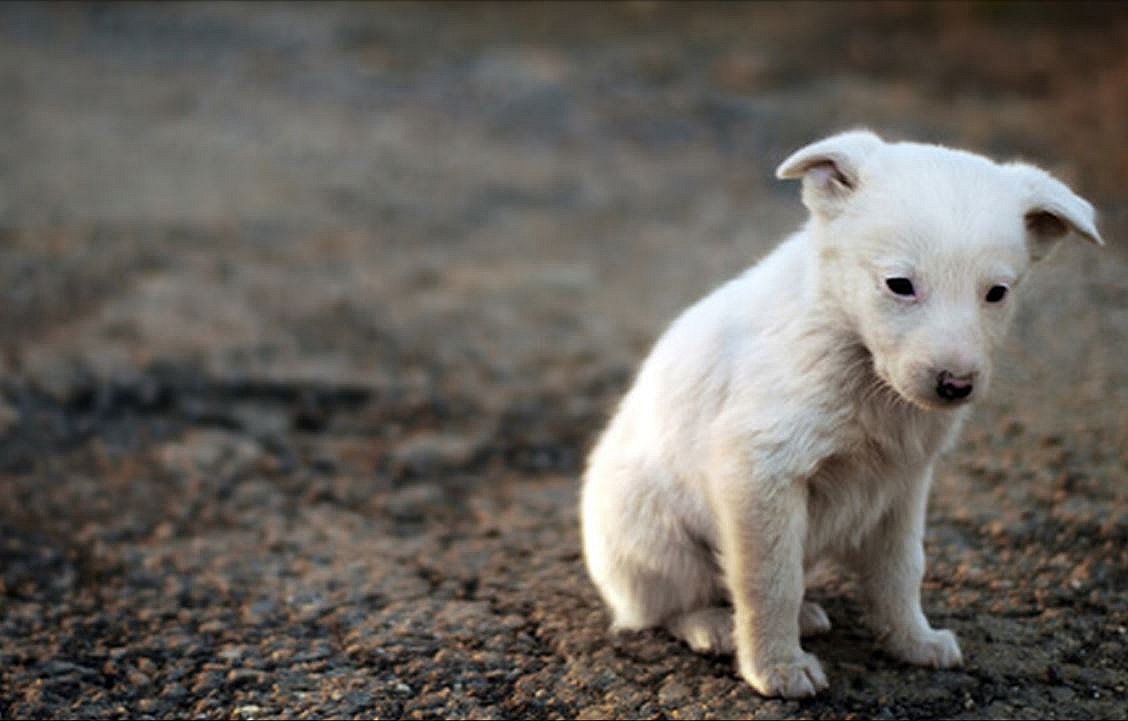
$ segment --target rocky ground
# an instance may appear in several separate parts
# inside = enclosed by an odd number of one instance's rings
[[[1128,16],[1119,5],[625,5],[11,5],[0,7],[0,691],[0,718],[222,717],[1119,718],[1128,713],[1128,272],[1124,124],[1128,111]],[[811,702],[765,701],[736,678],[730,659],[698,657],[660,632],[609,637],[606,616],[582,568],[577,535],[577,475],[585,452],[650,342],[680,308],[761,255],[803,218],[796,186],[773,181],[772,169],[791,149],[831,131],[863,124],[897,137],[955,143],[1001,157],[1025,156],[1056,171],[1100,207],[1109,247],[1065,246],[1030,283],[998,384],[942,467],[931,504],[925,610],[961,636],[967,668],[943,673],[906,667],[875,651],[848,578],[816,589],[836,628],[807,645],[824,660],[832,688]]]

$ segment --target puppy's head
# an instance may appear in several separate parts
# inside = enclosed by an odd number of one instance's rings
[[[809,229],[818,249],[819,297],[841,310],[872,356],[876,374],[906,400],[929,409],[952,408],[980,396],[991,374],[991,358],[1013,315],[1015,295],[1031,264],[1047,256],[1062,238],[1072,234],[1101,245],[1091,205],[1044,171],[1019,163],[1001,165],[974,154],[931,145],[886,142],[866,130],[837,135],[798,150],[776,170],[779,178],[803,178],[803,200],[813,216]]]

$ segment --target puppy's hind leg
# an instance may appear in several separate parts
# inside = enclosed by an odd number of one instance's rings
[[[721,592],[716,571],[708,559],[682,540],[666,539],[655,556],[629,559],[620,558],[614,573],[608,576],[600,588],[612,611],[614,630],[639,630],[664,624],[680,638],[686,638],[672,628],[677,619],[693,615],[696,611],[711,610],[710,605],[720,600]],[[704,617],[687,622],[686,628],[700,628],[710,620]],[[731,618],[731,608],[726,611]],[[655,563],[657,557],[662,563]],[[700,637],[700,630],[695,637]]]
[[[611,612],[613,631],[632,631],[663,625],[676,616],[716,603],[721,595],[720,578],[709,548],[704,548],[689,530],[681,512],[661,490],[671,484],[663,470],[652,465],[611,456],[592,463],[586,476],[582,497],[581,526],[585,560],[590,574]]]
[[[829,631],[831,627],[830,621],[825,611],[819,604],[809,601],[803,601],[800,608],[799,617],[800,637],[809,637]]]
[[[666,628],[671,634],[685,642],[694,651],[700,653],[726,655],[735,652],[735,644],[733,634],[733,609],[728,606],[711,606],[697,609],[674,617],[666,622]],[[829,631],[831,626],[828,616],[821,606],[815,602],[804,601],[800,607],[799,624],[801,637],[809,637]]]
[[[667,622],[666,627],[671,634],[683,641],[695,652],[710,654],[732,654],[735,650],[733,631],[733,612],[732,607],[712,606],[697,609],[674,617]]]

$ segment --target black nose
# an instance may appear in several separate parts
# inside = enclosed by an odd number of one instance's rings
[[[938,375],[936,391],[939,396],[946,400],[956,400],[965,398],[971,394],[973,389],[972,376],[965,376],[959,377],[953,376],[949,371],[943,371]]]

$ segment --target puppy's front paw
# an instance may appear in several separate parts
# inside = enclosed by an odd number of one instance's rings
[[[763,696],[793,699],[811,697],[828,686],[825,675],[818,660],[814,655],[800,651],[798,657],[786,663],[770,663],[760,667],[755,667],[750,664],[741,663],[741,675]]]
[[[963,660],[959,645],[954,633],[948,630],[929,630],[906,640],[891,640],[888,645],[889,651],[902,660],[915,665],[943,669],[963,666]]]

